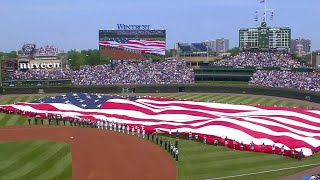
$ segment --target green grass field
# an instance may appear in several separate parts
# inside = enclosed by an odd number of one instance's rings
[[[215,147],[211,145],[205,145],[201,143],[182,139],[179,143],[180,160],[177,164],[179,180],[200,180],[217,178],[272,170],[297,166],[320,163],[319,155],[305,159],[304,161],[299,161],[286,157],[261,153],[243,152],[227,149],[223,147]],[[33,170],[28,170],[28,174],[37,173],[36,169],[48,169],[43,166],[45,159],[41,160],[38,150],[25,158],[20,158],[20,153],[16,153],[8,155],[9,152],[25,143],[29,145],[24,146],[25,151],[33,152],[34,146],[41,146],[46,151],[51,148],[55,149],[59,153],[61,149],[70,150],[57,142],[56,145],[52,142],[34,141],[32,142],[0,143],[0,179],[9,175],[13,175],[18,178],[23,176],[22,172],[26,172],[25,162],[28,158],[33,161]],[[292,107],[306,107],[306,105],[282,101],[270,98],[263,98],[246,96],[228,95],[220,95],[210,94],[206,95],[200,94],[159,94],[158,97],[167,97],[181,99],[188,99],[213,102],[220,102],[234,104],[250,104],[273,105]],[[243,176],[229,179],[275,179],[302,171],[312,167],[305,167],[293,169],[273,172],[247,176]],[[66,169],[60,169],[59,173],[53,179],[71,178],[71,162],[66,159],[63,161],[58,159],[51,162],[50,168],[46,172],[56,171],[56,168],[63,165]],[[4,126],[13,125],[20,125],[27,124],[26,118],[14,115],[10,115],[0,114],[0,125]],[[29,102],[42,96],[20,96],[18,97],[12,97],[1,101],[0,104],[7,104],[22,101]],[[16,165],[7,170],[5,165],[14,160]],[[43,143],[52,143],[49,147],[40,145]],[[13,172],[12,169],[18,169],[17,173]],[[175,142],[172,138],[170,142]],[[43,174],[38,176],[43,177]]]
[[[33,180],[42,180],[46,179],[57,180],[71,179],[72,175],[71,156],[70,149],[69,145],[55,142],[47,141],[20,141],[16,142],[0,142],[0,179],[9,180],[9,179],[22,180],[32,179]]]

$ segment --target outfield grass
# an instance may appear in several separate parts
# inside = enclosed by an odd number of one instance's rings
[[[71,154],[69,145],[66,144],[48,141],[20,141],[16,142],[0,142],[0,179],[6,179],[24,180],[28,179],[37,180],[60,180],[71,179],[72,175]]]
[[[197,142],[181,139],[179,143],[180,160],[177,164],[179,180],[201,180],[250,173],[265,171],[304,165],[308,164],[319,163],[319,155],[305,159],[304,161],[299,161],[286,157],[261,153],[245,152],[236,151],[224,148],[225,147],[215,147],[211,145],[207,145]],[[229,95],[205,94],[159,94],[158,97],[164,97],[211,102],[219,102],[233,104],[250,104],[273,105],[279,105],[291,107],[306,107],[306,105],[282,101],[276,99],[245,96]],[[231,179],[274,179],[296,173],[312,167],[305,167],[294,169],[248,176],[233,178]],[[20,125],[27,124],[26,118],[14,115],[10,115],[0,114],[0,125]],[[0,104],[4,104],[13,103],[19,101],[31,101],[41,97],[39,96],[23,96],[19,97],[12,97],[1,101]],[[52,162],[51,167],[59,167],[62,165],[68,168],[60,174],[60,177],[71,177],[71,166],[70,162],[62,162],[57,159],[57,163]],[[5,159],[5,162],[0,161],[0,179],[4,179],[2,178],[1,168],[8,159],[9,155],[3,155],[2,157],[0,152],[0,159]],[[33,169],[42,168],[41,161],[34,161],[39,163],[33,164]],[[24,147],[25,151],[29,151],[34,148],[32,144],[36,142],[29,142],[31,145]],[[22,169],[25,173],[24,164],[18,163],[14,169]],[[0,143],[0,151],[2,152],[4,148],[2,146],[8,143]],[[3,176],[14,174],[12,170]],[[14,154],[10,159],[17,159]],[[12,149],[17,145],[12,145]],[[18,142],[21,143],[29,143],[27,142]],[[174,142],[173,138],[170,142]],[[39,153],[35,153],[35,155],[39,155]],[[49,170],[46,174],[50,174]],[[18,174],[14,176],[20,176]]]

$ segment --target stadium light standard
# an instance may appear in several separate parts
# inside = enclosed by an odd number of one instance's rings
[[[206,40],[207,54],[207,61],[206,59],[207,63],[209,60],[208,56],[209,58],[209,40]]]
[[[310,65],[312,65],[312,59],[313,61],[312,57],[313,57],[312,53],[312,49],[311,42],[309,46],[310,54]]]

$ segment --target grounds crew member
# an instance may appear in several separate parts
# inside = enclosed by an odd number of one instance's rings
[[[176,139],[179,139],[179,131],[177,129],[176,134]]]
[[[236,140],[234,138],[233,143],[233,148],[235,151],[236,147]]]
[[[198,141],[198,134],[195,135],[195,140]]]
[[[203,143],[206,144],[207,142],[206,136],[204,136]]]
[[[263,151],[265,151],[265,144],[263,142],[262,147]]]

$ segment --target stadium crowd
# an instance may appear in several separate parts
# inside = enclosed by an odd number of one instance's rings
[[[174,61],[144,62],[138,62],[134,63],[124,62],[113,66],[109,65],[85,66],[81,67],[80,70],[69,70],[57,69],[53,70],[39,69],[34,69],[24,72],[20,71],[16,71],[10,74],[6,79],[10,81],[19,80],[62,80],[71,79],[73,84],[78,85],[96,85],[119,84],[169,84],[192,83],[194,82],[194,74],[193,69],[188,67],[184,61]]]
[[[254,86],[280,87],[285,88],[291,88],[311,91],[320,92],[320,72],[306,72],[284,71],[277,71],[273,70],[271,71],[261,70],[257,70],[254,74],[249,83],[249,85]]]
[[[254,67],[277,67],[298,68],[307,68],[307,66],[293,59],[290,54],[283,53],[279,52],[241,52],[241,53],[237,55],[220,61],[216,61],[210,64],[212,66],[231,66]]]

